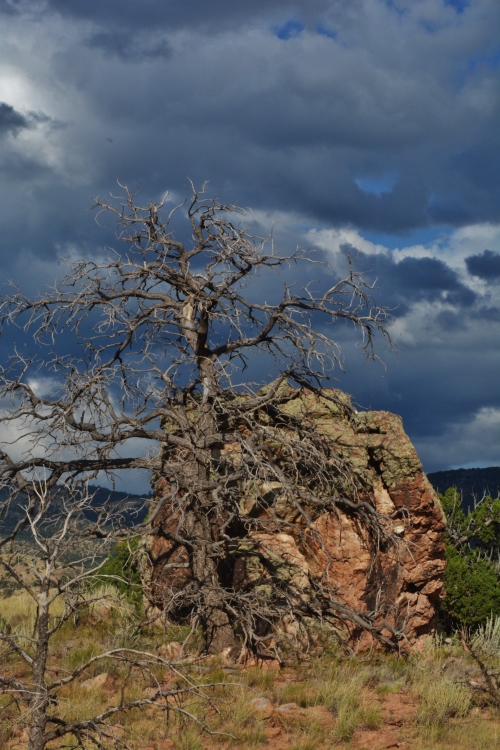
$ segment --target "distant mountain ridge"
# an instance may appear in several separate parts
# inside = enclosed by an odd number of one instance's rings
[[[140,496],[93,485],[88,485],[88,494],[91,498],[91,507],[98,508],[107,504],[115,517],[115,522],[119,520],[124,526],[132,526],[143,521],[147,514],[149,509],[150,496]],[[0,517],[0,535],[7,535],[24,515],[23,507],[26,499],[21,493],[14,500],[7,513]],[[5,489],[0,491],[0,503],[8,498],[8,493]],[[84,514],[89,521],[94,520],[94,513],[88,509]],[[57,504],[54,508],[54,513],[58,514]]]
[[[475,502],[481,500],[484,495],[488,495],[494,498],[500,497],[500,466],[493,467],[449,470],[429,473],[427,477],[437,492],[444,493],[450,487],[456,487],[458,491],[462,493],[462,503],[464,510],[473,507]]]

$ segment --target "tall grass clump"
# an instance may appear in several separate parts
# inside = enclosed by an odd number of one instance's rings
[[[419,700],[419,705],[416,718],[417,724],[430,736],[438,738],[449,718],[464,718],[469,712],[472,705],[472,695],[470,690],[464,685],[457,682],[449,676],[443,673],[442,665],[439,659],[434,662],[427,660],[416,663],[413,670],[412,678],[412,691]]]
[[[500,665],[500,616],[490,616],[484,625],[480,626],[476,631],[469,635],[469,647],[480,653],[486,658],[497,660]]]
[[[349,741],[362,720],[362,708],[360,704],[360,695],[363,683],[363,677],[361,672],[350,669],[348,665],[335,664],[327,672],[322,683],[318,687],[318,693],[317,700],[318,704],[324,705],[327,709],[337,716],[337,721],[335,733],[337,741]]]
[[[493,702],[496,707],[500,709],[500,616],[492,616],[487,621],[474,632],[468,634],[466,638],[466,644],[472,657],[480,669],[484,682],[483,688]]]

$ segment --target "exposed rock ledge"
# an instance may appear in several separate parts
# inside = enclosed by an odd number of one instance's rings
[[[324,513],[314,520],[313,526],[319,533],[323,547],[311,535],[309,544],[305,545],[288,533],[269,534],[257,532],[241,542],[241,556],[234,565],[234,586],[240,581],[263,581],[263,558],[277,556],[288,565],[295,589],[307,598],[313,582],[322,584],[338,602],[360,612],[379,611],[382,619],[399,629],[403,626],[408,648],[419,648],[423,637],[434,631],[440,601],[445,564],[444,541],[444,519],[438,498],[425,475],[413,445],[404,431],[401,417],[387,412],[355,412],[349,408],[349,397],[337,389],[325,392],[335,397],[336,403],[316,395],[307,389],[297,390],[289,387],[289,398],[279,406],[281,410],[300,419],[314,420],[318,431],[335,445],[335,449],[350,465],[358,478],[364,497],[393,522],[393,530],[401,539],[401,544],[375,553],[375,540],[351,518],[340,512],[340,518],[330,513]],[[150,551],[153,564],[153,589],[178,590],[188,581],[185,576],[172,575],[166,581],[164,563],[185,557],[178,548],[174,551],[168,541],[161,536],[155,538]],[[371,646],[371,636],[345,624],[352,645],[363,649]]]

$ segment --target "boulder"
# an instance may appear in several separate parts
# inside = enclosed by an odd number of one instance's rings
[[[356,484],[356,500],[371,504],[385,519],[384,523],[396,544],[387,545],[353,515],[341,510],[313,513],[306,529],[296,506],[281,495],[279,481],[241,487],[240,513],[259,517],[255,496],[274,498],[274,513],[284,524],[279,534],[255,529],[239,540],[237,550],[232,559],[232,584],[235,589],[254,587],[261,595],[272,597],[275,582],[286,583],[292,601],[301,606],[319,589],[333,600],[360,613],[377,613],[377,621],[404,633],[404,644],[410,648],[419,647],[423,638],[434,632],[441,597],[445,561],[444,538],[445,523],[438,497],[424,474],[420,461],[399,416],[383,411],[356,412],[347,395],[335,389],[324,390],[321,395],[304,388],[299,390],[286,386],[288,390],[280,399],[280,411],[301,423],[313,424],[317,433],[350,469],[349,482]],[[156,590],[175,594],[189,583],[188,553],[183,546],[169,541],[160,535],[154,538],[150,549]],[[364,649],[372,646],[371,636],[347,621],[340,624],[352,646]],[[237,445],[228,443],[222,450],[228,460],[238,464]],[[172,529],[178,522],[174,512],[157,521]],[[160,478],[156,490],[161,493],[165,487]],[[336,472],[331,483],[343,481]],[[348,485],[340,487],[345,496],[350,490]],[[294,629],[294,624],[284,622],[281,626]]]

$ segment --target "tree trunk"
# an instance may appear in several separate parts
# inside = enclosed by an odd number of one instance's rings
[[[227,610],[224,593],[220,580],[216,550],[218,530],[214,525],[213,510],[213,501],[211,493],[202,490],[203,485],[209,481],[212,464],[212,448],[198,450],[197,455],[193,457],[197,465],[197,477],[200,490],[197,494],[196,508],[193,508],[194,521],[193,530],[194,541],[192,556],[192,567],[193,577],[199,587],[200,599],[199,615],[204,634],[206,651],[213,654],[219,653],[225,648],[236,645],[235,634]],[[199,365],[203,394],[196,434],[198,444],[218,432],[218,425],[213,403],[216,392],[216,373],[214,364],[209,357],[200,357]]]
[[[33,669],[34,693],[30,707],[30,725],[28,750],[43,750],[45,746],[45,732],[47,720],[47,711],[49,704],[49,700],[45,678],[49,639],[48,633],[49,625],[49,613],[46,601],[46,595],[42,594],[43,600],[39,607],[38,618],[37,649]]]
[[[224,601],[224,593],[220,583],[216,560],[210,553],[215,542],[213,528],[206,517],[195,521],[194,535],[195,539],[192,556],[192,565],[193,577],[199,588],[200,599],[199,608],[199,616],[204,635],[206,652],[212,654],[220,653],[223,649],[236,645],[235,634]]]

